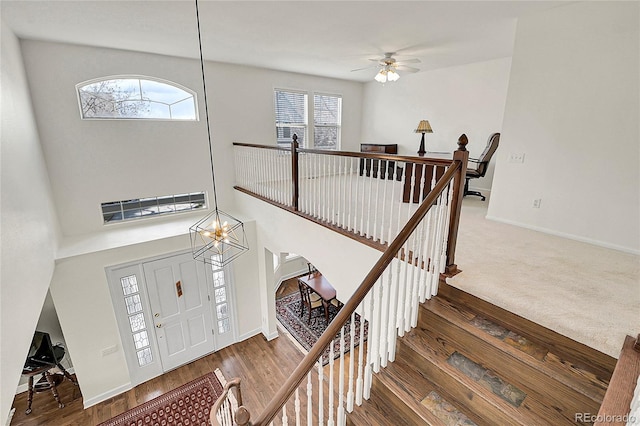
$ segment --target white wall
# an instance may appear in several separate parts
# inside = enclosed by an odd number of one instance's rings
[[[640,138],[638,122],[639,115],[639,2],[578,2],[520,19],[518,25],[500,149],[497,153],[496,173],[488,215],[494,219],[634,253],[640,253]],[[521,164],[508,163],[509,153],[525,153],[525,161]],[[534,198],[542,200],[540,209],[532,208]]]
[[[189,235],[185,234],[139,244],[58,260],[51,284],[51,291],[69,351],[73,354],[73,364],[83,395],[85,406],[92,405],[130,388],[130,378],[112,303],[105,268],[156,256],[190,249]],[[260,332],[260,311],[255,309],[255,296],[259,291],[256,270],[257,257],[255,224],[249,221],[244,224],[251,250],[233,262],[233,281],[238,322],[237,335],[241,338],[247,338]],[[102,356],[102,350],[116,345],[118,351]]]
[[[421,134],[413,133],[420,119],[428,119],[435,133],[426,134],[426,151],[454,151],[457,147],[456,141],[463,132],[469,139],[468,149],[472,158],[477,158],[484,148],[490,134],[501,131],[511,62],[510,57],[494,60],[412,74],[403,73],[397,82],[384,84],[373,81],[365,85],[363,104],[362,141],[369,143],[397,143],[400,155],[417,155]],[[471,181],[471,186],[490,190],[493,172],[493,161],[486,177]]]
[[[382,254],[381,252],[359,242],[313,223],[298,216],[245,194],[237,191],[236,195],[238,208],[247,216],[255,216],[258,239],[256,249],[261,253],[259,274],[263,317],[263,333],[268,336],[276,333],[275,320],[275,295],[272,253],[293,252],[302,256],[318,268],[336,289],[338,300],[347,301]]]
[[[104,228],[100,212],[100,202],[204,190],[211,191],[211,182],[200,65],[197,61],[151,54],[23,40],[24,57],[42,141],[64,236],[101,232]],[[357,147],[360,139],[360,112],[362,84],[340,80],[219,63],[206,63],[208,97],[219,203],[223,209],[229,209],[234,178],[232,142],[237,141],[275,145],[274,87],[343,94],[343,145]],[[176,82],[194,90],[199,94],[200,122],[184,122],[124,120],[80,120],[75,84],[90,79],[118,74],[133,74],[153,76]]]
[[[23,40],[22,47],[44,153],[64,237],[51,285],[52,295],[86,405],[91,405],[129,388],[130,381],[109,292],[105,267],[120,264],[189,248],[188,225],[182,226],[192,216],[194,222],[206,213],[199,212],[168,218],[103,227],[100,215],[99,202],[210,189],[211,183],[204,114],[199,122],[80,121],[74,84],[97,77],[120,74],[149,75],[177,82],[201,93],[200,65],[195,61],[156,55]],[[352,82],[217,63],[207,63],[207,82],[216,171],[216,183],[221,208],[233,212],[233,141],[274,144],[273,88],[285,88],[343,94],[343,146],[358,149],[362,84]],[[258,275],[263,263],[258,251],[255,224],[244,218],[251,251],[233,262],[238,319],[238,335],[242,340],[261,331],[261,312],[256,310],[255,299],[265,273]],[[101,350],[115,344],[118,352],[103,356]],[[204,113],[203,97],[199,96],[200,110]],[[34,325],[40,308],[33,310]]]
[[[0,214],[1,240],[0,297],[1,301],[0,394],[0,424],[5,424],[13,399],[54,268],[54,260],[58,236],[58,229],[52,200],[49,193],[50,188],[31,103],[18,40],[3,22],[1,26],[1,96],[0,147],[1,193]]]

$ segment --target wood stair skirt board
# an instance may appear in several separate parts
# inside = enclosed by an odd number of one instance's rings
[[[396,359],[374,376],[371,398],[348,416],[348,423],[354,425],[416,425],[420,424],[443,425],[570,425],[581,424],[578,413],[597,413],[604,396],[615,365],[615,359],[445,284],[441,280],[439,295],[424,303],[421,308],[417,327],[398,340]]]

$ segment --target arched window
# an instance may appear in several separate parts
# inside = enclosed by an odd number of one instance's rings
[[[117,76],[87,81],[76,85],[82,119],[149,119],[172,120],[198,120],[196,97],[195,92],[175,83],[150,77],[130,76]]]

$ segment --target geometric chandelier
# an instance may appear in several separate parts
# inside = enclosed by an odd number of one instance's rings
[[[213,189],[214,211],[190,227],[190,235],[193,258],[215,266],[221,268],[248,250],[249,248],[244,230],[244,226],[242,222],[218,209],[213,160],[213,154],[209,119],[205,73],[201,36],[198,4],[198,0],[195,1],[197,26],[204,97],[205,111]]]

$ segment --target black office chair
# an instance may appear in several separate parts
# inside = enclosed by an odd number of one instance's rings
[[[464,189],[464,196],[469,195],[480,196],[483,202],[486,198],[478,191],[469,191],[469,180],[471,179],[484,177],[488,169],[489,163],[499,144],[500,133],[493,133],[489,138],[486,147],[478,159],[469,158],[469,162],[476,164],[475,168],[468,168],[466,172],[466,177]]]

